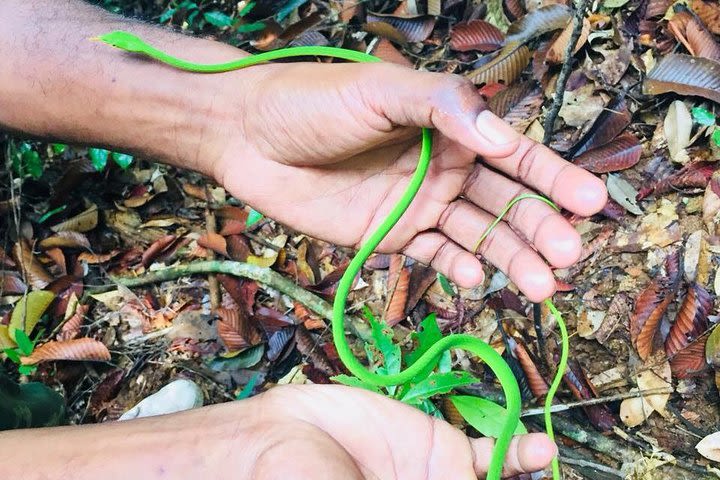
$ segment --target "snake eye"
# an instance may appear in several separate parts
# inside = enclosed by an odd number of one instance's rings
[[[91,39],[105,43],[116,48],[131,52],[142,52],[145,44],[140,38],[130,33],[122,31],[115,31],[113,32],[107,33]]]

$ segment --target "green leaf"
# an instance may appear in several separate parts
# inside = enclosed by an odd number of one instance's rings
[[[408,366],[413,364],[428,350],[438,341],[443,337],[436,320],[436,313],[431,313],[426,318],[421,321],[417,332],[413,332],[411,336],[412,339],[417,341],[417,347],[411,352],[406,355],[406,362]]]
[[[257,22],[241,24],[236,29],[237,32],[242,33],[246,33],[263,30],[266,26],[264,22],[258,20]]]
[[[233,24],[233,19],[229,16],[222,12],[218,11],[212,11],[203,13],[203,18],[209,23],[217,27],[228,27]]]
[[[55,298],[55,294],[49,291],[32,291],[22,298],[14,307],[9,324],[10,337],[16,340],[13,332],[22,331],[29,335],[35,327],[46,310]]]
[[[19,351],[16,349],[5,348],[7,349],[3,349],[3,351],[11,361],[17,364],[21,364],[21,361]]]
[[[33,351],[35,346],[33,341],[29,337],[23,330],[15,330],[14,334],[16,343],[18,344],[18,348],[23,355],[27,356],[31,355]]]
[[[297,8],[307,2],[307,0],[289,0],[277,13],[276,17],[279,22],[283,20],[293,12]]]
[[[19,373],[23,375],[29,375],[33,373],[37,370],[37,365],[20,365],[18,368]]]
[[[264,343],[248,349],[231,358],[217,358],[210,361],[208,366],[214,371],[220,371],[229,372],[252,367],[259,363],[263,356],[265,349]]]
[[[480,382],[479,380],[468,372],[459,371],[444,373],[434,373],[412,386],[405,393],[401,399],[404,402],[414,402],[425,399],[435,395],[448,393],[455,388]]]
[[[132,163],[134,158],[130,155],[122,153],[114,152],[112,154],[112,160],[123,170],[127,169]]]
[[[88,148],[88,154],[92,164],[96,171],[100,171],[104,170],[107,164],[109,154],[108,150],[96,148]]]
[[[447,278],[447,277],[440,273],[437,273],[437,278],[441,285],[445,293],[449,295],[454,296],[456,292],[455,291]]]
[[[720,147],[720,128],[717,128],[713,131],[712,136],[712,140],[716,146]]]
[[[705,126],[710,126],[715,125],[716,121],[715,115],[711,112],[704,108],[700,107],[695,107],[691,109],[692,116],[694,121],[699,124]]]
[[[23,176],[26,173],[38,180],[42,176],[43,170],[43,162],[38,153],[37,153],[32,145],[26,142],[22,142],[18,150],[20,157],[20,163]]]
[[[246,221],[246,228],[248,228],[260,221],[263,217],[263,215],[255,210],[251,208]]]
[[[51,143],[51,148],[54,154],[59,155],[63,154],[67,149],[68,145],[64,144],[54,143],[52,145]]]
[[[63,205],[61,206],[56,208],[49,211],[44,214],[38,219],[38,223],[43,223],[56,214],[61,212],[65,210],[67,207],[67,205]]]
[[[260,377],[260,373],[255,373],[253,376],[242,390],[236,397],[236,400],[242,400],[249,397],[251,394]]]
[[[422,411],[428,415],[444,420],[444,416],[443,416],[441,411],[437,408],[433,402],[428,399],[424,400],[412,406],[414,406]]]
[[[377,393],[381,393],[380,389],[376,386],[366,383],[356,377],[343,374],[331,377],[330,379],[338,383],[348,386],[352,387],[365,389]]]
[[[159,17],[159,21],[160,23],[164,23],[168,21],[172,18],[175,13],[177,9],[175,8],[169,8]]]
[[[484,436],[496,438],[500,435],[507,419],[507,413],[506,409],[496,403],[483,398],[471,396],[456,396],[447,396],[458,411],[469,424]],[[514,433],[515,435],[528,433],[525,427],[520,421]]]
[[[243,17],[249,13],[255,7],[256,3],[255,1],[251,1],[240,11],[238,15],[241,17]]]
[[[374,342],[377,349],[383,356],[382,369],[378,369],[379,373],[393,374],[399,372],[401,368],[401,350],[399,345],[394,343],[394,339],[393,330],[385,322],[377,321],[367,306],[364,306],[364,313],[371,326],[371,331]]]

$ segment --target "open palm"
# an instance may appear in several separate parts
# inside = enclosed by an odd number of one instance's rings
[[[457,76],[419,72],[388,64],[326,65],[306,64],[255,66],[256,87],[244,92],[242,108],[257,115],[243,115],[214,173],[230,192],[273,218],[309,234],[338,244],[357,246],[372,233],[401,196],[418,162],[420,126],[437,128],[430,171],[414,203],[379,248],[384,251],[400,251],[434,267],[465,287],[477,285],[484,275],[476,253],[506,272],[531,300],[539,301],[554,293],[554,283],[547,262],[556,267],[567,267],[579,258],[580,237],[559,213],[536,199],[519,203],[474,253],[473,247],[487,226],[512,198],[531,189],[548,195],[560,206],[581,215],[591,215],[603,207],[607,196],[602,182],[591,174],[561,159],[548,149],[520,135],[489,112],[473,86]]]

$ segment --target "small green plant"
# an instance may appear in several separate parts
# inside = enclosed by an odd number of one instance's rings
[[[32,355],[38,340],[44,332],[40,331],[36,334],[34,339],[29,338],[31,334],[41,320],[45,312],[55,298],[54,294],[49,291],[32,291],[23,297],[14,308],[8,325],[0,325],[0,346],[7,358],[18,365],[19,372],[26,375],[35,372],[36,366],[23,365],[22,358]]]
[[[716,125],[717,120],[715,114],[702,107],[694,107],[691,111],[694,122],[702,126],[710,127],[712,130],[711,137],[712,141],[716,147],[720,147],[720,127]]]
[[[235,32],[244,33],[262,30],[267,26],[263,21],[246,22],[243,18],[251,12],[256,3],[255,1],[249,2],[243,6],[237,14],[235,18],[227,13],[217,10],[205,10],[203,2],[197,3],[191,0],[184,0],[171,2],[159,18],[160,23],[167,23],[174,19],[188,25],[191,30],[197,31],[201,31],[209,25],[218,29],[227,29]]]
[[[20,359],[24,356],[31,356],[34,350],[38,339],[41,335],[42,331],[39,332],[34,340],[30,339],[28,335],[22,330],[15,330],[15,341],[18,347],[12,348],[6,348],[2,350],[12,362],[18,365],[18,370],[20,374],[27,375],[34,373],[37,368],[35,365],[24,365]]]
[[[428,414],[441,418],[442,414],[432,401],[432,397],[448,394],[456,388],[481,382],[469,372],[452,370],[450,351],[445,351],[436,362],[430,364],[413,379],[402,385],[379,387],[364,382],[354,376],[340,375],[333,377],[336,382],[350,386],[362,388],[390,397],[417,408]],[[443,337],[436,319],[436,314],[432,313],[422,321],[418,332],[413,333],[412,337],[416,344],[415,348],[403,356],[399,345],[393,341],[393,331],[384,321],[378,321],[366,306],[363,314],[371,325],[372,343],[365,343],[365,350],[370,366],[375,373],[386,375],[394,374],[411,365]],[[503,407],[487,399],[471,396],[450,395],[448,397],[468,423],[485,436],[497,436],[506,420],[506,412]],[[520,424],[516,433],[525,433],[525,427]]]
[[[18,142],[10,141],[8,145],[8,153],[14,173],[19,177],[24,178],[28,176],[35,179],[39,179],[42,175],[44,170],[44,163],[39,154],[32,143],[28,142]]]

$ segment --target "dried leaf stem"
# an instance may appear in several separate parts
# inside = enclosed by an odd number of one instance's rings
[[[564,52],[564,61],[556,83],[555,91],[552,104],[546,115],[544,126],[544,132],[543,145],[549,145],[553,131],[553,127],[563,103],[563,97],[568,80],[570,75],[573,62],[573,50],[579,39],[582,31],[583,21],[589,2],[588,0],[575,0],[576,9],[573,18],[573,27],[572,34]]]

